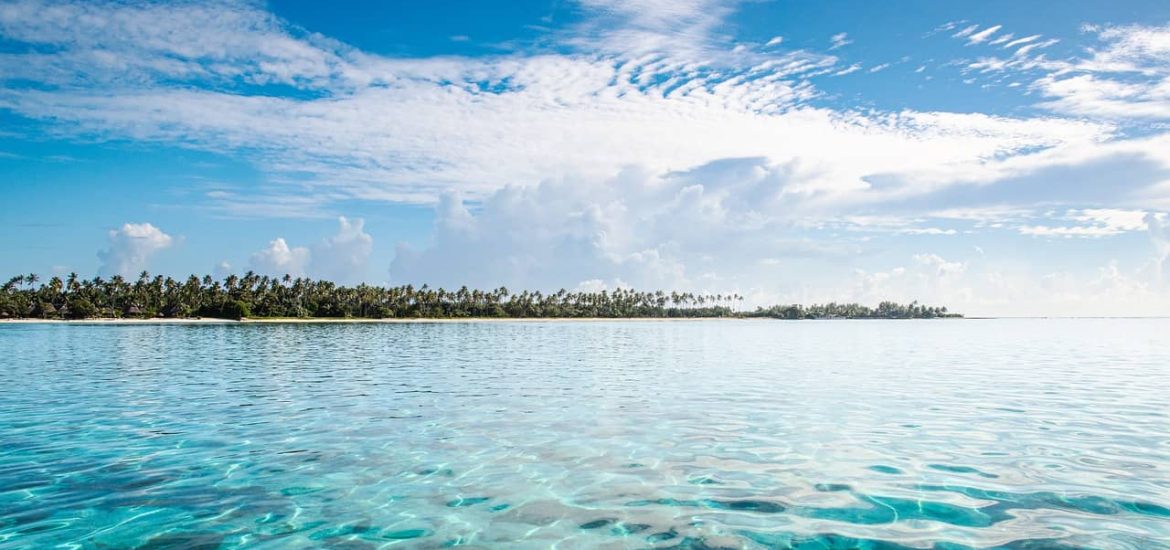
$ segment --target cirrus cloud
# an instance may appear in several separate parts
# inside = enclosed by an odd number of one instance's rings
[[[792,46],[813,41],[735,40],[722,34],[736,1],[580,0],[572,23],[547,30],[546,39],[481,56],[381,56],[302,29],[251,2],[170,3],[13,0],[0,5],[0,36],[17,47],[0,52],[0,109],[28,120],[39,134],[64,140],[129,141],[206,151],[254,163],[263,178],[262,185],[225,184],[204,195],[202,206],[227,217],[321,218],[352,202],[436,204],[436,220],[430,244],[399,247],[389,274],[395,282],[525,286],[624,285],[752,291],[780,298],[783,277],[819,276],[810,257],[827,265],[895,246],[906,265],[866,266],[862,271],[901,281],[945,274],[948,284],[980,273],[970,262],[930,247],[912,250],[889,239],[935,245],[990,235],[1027,235],[1120,238],[1137,232],[1131,215],[1170,209],[1170,134],[1152,123],[1164,117],[1166,67],[1160,26],[1087,28],[1096,48],[1055,59],[1060,39],[998,25],[952,23],[942,28],[982,58],[963,64],[972,81],[1014,82],[1033,105],[992,113],[873,108],[824,91],[822,83],[889,77],[909,60],[851,60],[844,31],[808,50]],[[299,247],[279,237],[251,257],[252,268],[266,273],[323,276],[349,283],[364,280],[375,242],[359,219],[340,218],[337,235]],[[854,288],[851,264],[806,296]],[[931,73],[945,74],[947,61],[930,59]],[[964,287],[1007,293],[991,284]],[[1123,223],[1106,213],[1130,212]]]

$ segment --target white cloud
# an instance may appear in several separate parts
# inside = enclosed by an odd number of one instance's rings
[[[457,188],[473,199],[507,184],[530,184],[545,178],[574,177],[597,182],[629,163],[643,164],[655,171],[683,168],[722,158],[761,156],[780,162],[799,159],[804,166],[832,165],[837,189],[865,190],[864,176],[946,170],[991,168],[1015,152],[1097,141],[1108,129],[1078,121],[1032,120],[940,113],[858,114],[794,106],[814,93],[804,86],[768,76],[746,82],[709,80],[680,66],[655,62],[637,66],[570,58],[537,58],[520,65],[476,63],[480,69],[507,71],[516,90],[501,95],[424,82],[403,90],[370,89],[339,97],[308,101],[234,95],[192,90],[154,91],[135,94],[73,96],[20,90],[14,107],[29,115],[73,121],[78,131],[178,143],[214,150],[257,150],[256,161],[275,173],[313,173],[314,179],[297,183],[313,191],[294,199],[233,197],[216,199],[244,215],[256,205],[290,205],[299,213],[316,201],[341,198],[429,202],[443,189]],[[821,66],[819,60],[786,55],[784,66],[759,70],[803,71]],[[671,82],[610,86],[629,78],[649,78],[656,74],[674,74]],[[954,182],[942,176],[935,183]]]
[[[226,261],[222,261],[216,264],[212,272],[212,276],[217,280],[221,280],[234,273],[232,265]]]
[[[1009,41],[1003,47],[1004,49],[1008,49],[1037,40],[1037,39],[1041,38],[1041,35],[1037,34]]]
[[[1094,226],[1038,226],[1021,226],[1019,230],[1021,234],[1034,236],[1055,237],[1084,237],[1091,238],[1115,235],[1117,232],[1106,227]]]
[[[632,19],[634,25],[647,28],[664,29],[675,27],[681,22],[708,19],[713,11],[723,11],[726,3],[713,0],[578,0],[579,3],[588,8],[618,15]]]
[[[768,47],[780,45],[783,41],[783,36],[775,36],[766,42],[765,46]]]
[[[1170,119],[1170,46],[1170,26],[1158,27],[1137,25],[1100,27],[1089,25],[1083,31],[1094,36],[1098,43],[1080,57],[1060,60],[1048,59],[1041,51],[1060,42],[1054,38],[1044,40],[1037,34],[1007,42],[1002,48],[1017,48],[1010,58],[986,57],[969,64],[968,69],[987,73],[1012,71],[1031,76],[1034,80],[1029,89],[1046,98],[1037,105],[1054,112],[1110,120],[1138,119],[1161,120]]]
[[[846,68],[832,73],[832,76],[842,76],[854,73],[861,70],[862,66],[861,63],[856,63]]]
[[[1040,105],[1053,111],[1111,119],[1170,119],[1170,26],[1159,27],[1138,25],[1087,27],[1086,31],[1095,35],[1101,46],[1089,50],[1090,56],[1070,61],[1035,64],[1050,71],[1035,81],[1033,88],[1049,99]],[[1016,56],[1026,56],[1030,48],[1048,47],[1054,40],[1031,43],[1017,50]]]
[[[934,227],[926,227],[924,228],[908,228],[898,231],[898,233],[918,235],[954,235],[958,233],[958,231],[954,229],[945,229]]]
[[[882,271],[854,270],[849,259],[870,247],[866,243],[875,234],[914,234],[919,239],[964,239],[954,227],[1008,226],[1018,232],[1021,219],[1049,219],[1110,234],[1145,230],[1143,211],[1119,209],[1067,209],[1060,212],[1034,212],[1003,208],[939,210],[924,218],[840,215],[824,210],[814,216],[805,202],[787,203],[807,175],[791,166],[776,166],[746,158],[663,175],[631,168],[601,185],[584,186],[572,181],[547,181],[536,187],[508,187],[485,198],[472,212],[456,194],[445,195],[437,208],[433,242],[421,249],[400,245],[390,269],[390,280],[397,284],[426,282],[438,286],[504,286],[545,290],[623,286],[721,292],[734,291],[749,297],[746,306],[780,302],[918,300],[973,314],[1151,314],[1170,303],[1137,273],[1109,264],[1090,274],[1042,271],[1040,266],[1008,267],[979,245],[966,247],[973,257],[957,259],[929,251],[908,256],[908,262]],[[951,227],[933,226],[943,220]]]
[[[582,22],[568,42],[610,52],[641,53],[669,51],[676,52],[696,52],[705,50],[709,45],[712,33],[731,11],[735,1],[717,0],[576,0],[579,4],[594,16]]]
[[[1060,42],[1059,39],[1050,39],[1045,41],[1032,43],[1028,44],[1017,49],[1015,53],[1016,56],[1023,57],[1027,56],[1032,50],[1047,48]]]
[[[85,130],[182,143],[205,148],[246,147],[265,151],[256,160],[276,172],[314,172],[318,178],[300,184],[317,190],[308,196],[428,202],[442,189],[456,187],[473,198],[507,184],[529,184],[545,178],[574,177],[595,181],[609,176],[622,166],[638,162],[655,171],[683,168],[722,158],[761,156],[780,162],[799,159],[804,166],[831,165],[839,177],[831,187],[865,190],[864,176],[934,172],[936,183],[954,182],[944,174],[959,169],[990,169],[1016,152],[1097,142],[1110,129],[1077,121],[1011,119],[978,115],[909,112],[871,116],[784,105],[785,97],[795,102],[807,92],[780,81],[735,85],[695,82],[673,89],[665,98],[660,88],[626,88],[619,97],[601,91],[627,70],[579,60],[552,60],[516,75],[523,89],[507,94],[483,94],[437,87],[402,96],[383,90],[371,90],[348,97],[306,102],[267,98],[249,98],[191,91],[81,98],[21,92],[28,112],[74,120]],[[452,117],[450,113],[469,112],[475,116]],[[268,202],[259,197],[245,204]]]
[[[296,277],[305,276],[310,259],[310,250],[304,247],[289,247],[284,238],[276,238],[265,248],[252,254],[250,258],[251,270],[262,274],[279,277],[286,274]]]
[[[830,39],[831,45],[829,49],[834,50],[845,46],[853,43],[853,41],[848,39],[848,34],[844,32],[833,35]]]
[[[1003,25],[995,25],[969,35],[967,39],[968,44],[978,44],[985,41],[1001,29]]]
[[[935,254],[917,254],[912,257],[917,263],[932,269],[937,277],[946,277],[955,275],[964,272],[966,267],[963,263],[948,261]]]
[[[602,181],[626,165],[639,164],[654,172],[677,170],[724,158],[758,157],[826,171],[790,192],[823,195],[820,200],[865,201],[893,193],[924,193],[974,179],[993,179],[1005,160],[1039,151],[1098,143],[1112,132],[1108,126],[1049,119],[1022,119],[941,113],[861,113],[806,106],[819,92],[809,81],[817,75],[846,75],[855,68],[839,68],[835,57],[799,51],[775,55],[709,62],[670,49],[666,54],[517,55],[493,58],[396,59],[365,54],[315,36],[292,33],[277,19],[248,5],[231,4],[223,26],[204,13],[195,14],[208,26],[198,37],[145,30],[150,47],[132,53],[153,60],[186,58],[224,78],[269,79],[329,91],[316,99],[238,95],[229,84],[200,89],[157,82],[136,86],[133,71],[115,79],[117,92],[74,88],[52,91],[25,88],[0,90],[0,105],[26,116],[55,121],[53,131],[66,135],[156,141],[250,157],[281,185],[249,192],[225,192],[208,199],[217,210],[233,215],[323,216],[324,204],[345,199],[431,202],[445,189],[456,189],[473,201],[507,185],[531,185],[544,179],[573,178],[583,182]],[[132,50],[129,42],[106,37],[86,23],[71,27],[68,19],[99,8],[65,3],[51,28],[33,16],[39,4],[18,3],[13,13],[0,17],[23,40],[50,40],[50,36],[75,36],[62,44],[64,56],[47,65],[38,59],[19,59],[43,79],[57,76],[49,68],[74,62],[66,53],[99,47]],[[587,9],[622,19],[626,27],[666,33],[678,21],[707,21],[726,13],[727,4],[706,1],[618,3],[606,0],[584,3]],[[121,31],[131,34],[155,18],[183,13],[115,5]],[[868,179],[879,176],[896,184],[871,194]],[[213,39],[232,33],[257,35],[234,39],[229,50]],[[179,73],[144,69],[147,78],[170,78]],[[835,48],[848,42],[846,33],[833,36]]]
[[[1105,47],[1093,51],[1091,64],[1100,70],[1141,72],[1165,74],[1170,71],[1167,60],[1170,55],[1170,24],[1161,27],[1141,25],[1111,26],[1090,29],[1090,32],[1096,32],[1099,39],[1105,43]]]
[[[1170,203],[1170,143],[1164,131],[1127,132],[1131,119],[1159,120],[1168,112],[1163,30],[1153,27],[1093,28],[1101,46],[1077,58],[1047,59],[1055,39],[999,35],[1001,27],[968,26],[953,36],[1004,56],[973,61],[966,69],[1028,83],[1044,112],[1017,111],[1017,116],[840,108],[817,87],[818,79],[864,71],[827,52],[768,50],[781,42],[731,44],[719,30],[735,3],[711,0],[581,1],[582,22],[557,33],[558,51],[520,48],[490,57],[385,58],[294,27],[252,3],[152,4],[14,1],[0,5],[0,36],[29,46],[0,52],[0,79],[38,84],[0,87],[0,109],[43,122],[50,137],[154,142],[251,159],[266,177],[264,186],[216,188],[203,205],[230,216],[332,217],[337,204],[352,200],[438,204],[434,243],[419,249],[401,247],[390,272],[395,281],[553,286],[592,284],[751,290],[757,297],[792,295],[780,278],[807,258],[844,258],[866,249],[868,240],[896,234],[920,242],[960,241],[967,230],[1110,235],[1134,231],[1132,213]],[[250,259],[256,271],[360,280],[374,246],[361,221],[342,218],[337,235],[302,247],[277,238]],[[889,281],[948,279],[933,291],[975,300],[1005,281],[941,251],[866,275]],[[1064,175],[1113,161],[1144,169],[1143,177],[1100,175],[1094,188],[1110,185],[1113,195],[1075,204],[1065,200],[1080,188],[1064,184]],[[817,301],[852,282],[800,290]],[[829,51],[852,43],[845,32],[831,37]],[[1063,214],[1037,215],[1038,205],[1054,205]],[[303,93],[283,94],[275,85],[300,88]],[[964,286],[953,280],[978,276],[984,278]]]
[[[975,32],[979,27],[979,25],[969,25],[951,36],[957,38],[965,38]]]
[[[98,274],[107,275],[120,275],[124,277],[134,276],[148,267],[150,258],[160,251],[171,247],[176,240],[150,223],[125,223],[119,229],[108,231],[109,248],[98,253],[101,264]]]
[[[364,231],[364,220],[359,218],[351,220],[345,217],[339,217],[337,233],[318,242],[310,247],[290,247],[283,237],[270,242],[267,247],[253,254],[250,259],[251,269],[259,273],[275,276],[291,275],[295,277],[309,276],[345,284],[357,283],[366,280],[368,261],[373,249],[373,238]]]
[[[338,220],[339,226],[337,234],[327,238],[312,247],[311,258],[311,272],[314,277],[345,283],[351,283],[365,280],[368,261],[373,248],[373,238],[364,231],[364,220],[359,218],[351,220],[341,216]]]
[[[0,33],[9,39],[59,49],[56,53],[0,54],[0,68],[7,78],[29,77],[63,85],[81,80],[106,84],[131,84],[154,79],[211,79],[262,84],[275,83],[308,86],[351,80],[337,46],[320,36],[293,33],[280,19],[248,2],[172,3],[166,4],[103,2],[45,2],[38,0],[18,0],[0,5]]]
[[[856,301],[869,304],[875,304],[886,299],[906,303],[914,301],[929,305],[944,305],[956,312],[967,314],[985,313],[987,308],[971,310],[978,295],[965,275],[966,267],[962,262],[949,261],[935,254],[927,253],[912,255],[910,263],[881,271],[856,270],[852,278],[837,294],[838,301]]]
[[[1032,87],[1051,100],[1041,102],[1041,106],[1054,111],[1112,119],[1137,118],[1160,119],[1170,119],[1170,76],[1160,81],[1133,83],[1085,74],[1073,76],[1063,76],[1052,74],[1037,80]]]
[[[500,285],[553,290],[562,286],[571,287],[588,280],[620,281],[638,288],[721,289],[758,284],[762,279],[758,257],[836,257],[854,250],[846,243],[823,245],[807,241],[779,212],[785,185],[800,185],[803,175],[796,167],[770,167],[753,158],[676,173],[656,174],[631,168],[601,184],[583,185],[576,181],[547,181],[533,188],[507,187],[485,198],[475,213],[470,212],[457,194],[445,194],[437,207],[433,241],[423,250],[400,244],[389,273],[392,283],[485,286]],[[723,273],[721,281],[711,281],[707,273]]]
[[[1026,235],[1053,237],[1080,237],[1095,238],[1119,235],[1125,233],[1147,230],[1148,215],[1145,211],[1137,210],[1109,209],[1070,209],[1060,219],[1077,223],[1077,225],[1052,226],[1048,225],[1023,225],[1018,228],[1019,232]]]
[[[1155,283],[1162,289],[1166,289],[1170,284],[1170,273],[1166,270],[1170,269],[1170,216],[1151,212],[1146,214],[1143,220],[1147,225],[1150,239],[1154,249]]]
[[[1147,224],[1145,220],[1147,213],[1140,210],[1102,209],[1085,209],[1077,210],[1069,210],[1069,218],[1082,222],[1097,223],[1121,232],[1130,231],[1141,231],[1147,229]]]
[[[1012,33],[1007,33],[996,38],[988,42],[989,45],[998,45],[1007,43],[1015,39],[1015,35]]]
[[[1170,294],[1159,290],[1140,270],[1125,271],[1113,260],[1085,274],[1076,274],[1064,271],[1035,271],[1029,266],[993,267],[984,253],[971,263],[948,260],[934,254],[916,254],[909,264],[880,271],[857,271],[852,282],[836,294],[838,301],[855,299],[868,304],[887,299],[903,302],[917,300],[921,303],[948,306],[951,310],[971,316],[1031,316],[1164,315],[1170,306]]]

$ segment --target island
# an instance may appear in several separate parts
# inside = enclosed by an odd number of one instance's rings
[[[0,289],[0,319],[82,320],[91,319],[186,319],[206,317],[220,319],[437,319],[734,318],[811,319],[923,319],[963,317],[942,307],[884,301],[874,307],[853,303],[833,303],[809,305],[776,305],[746,310],[741,307],[744,299],[740,294],[646,291],[621,288],[593,292],[561,290],[554,292],[526,291],[514,292],[503,286],[489,291],[462,287],[456,290],[407,285],[386,287],[366,285],[344,286],[328,281],[289,276],[275,277],[248,272],[242,276],[230,275],[219,281],[209,275],[189,277],[182,281],[143,271],[133,283],[120,276],[81,279],[75,273],[43,281],[37,274],[12,276]]]

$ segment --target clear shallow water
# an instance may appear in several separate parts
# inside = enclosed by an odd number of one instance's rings
[[[165,326],[0,325],[0,546],[259,548],[337,547],[632,548],[920,548],[1015,547],[1170,548],[1170,320],[968,320],[964,321],[762,321],[361,325]]]

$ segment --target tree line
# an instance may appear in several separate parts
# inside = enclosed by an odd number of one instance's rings
[[[76,273],[43,281],[37,274],[17,275],[0,287],[0,318],[78,319],[101,318],[178,318],[207,317],[231,319],[256,318],[503,318],[764,317],[787,319],[844,318],[925,318],[958,316],[939,308],[883,302],[876,308],[850,304],[772,306],[748,312],[739,311],[744,297],[737,294],[713,294],[620,289],[591,292],[561,290],[551,293],[532,291],[513,292],[505,287],[487,291],[462,287],[457,290],[408,285],[388,287],[365,285],[341,286],[329,281],[260,275],[250,272],[242,276],[230,275],[222,280],[192,275],[183,281],[142,272],[134,282],[121,277],[81,279]]]
[[[821,319],[838,318],[861,319],[867,318],[900,319],[958,318],[963,315],[949,312],[947,307],[937,307],[922,305],[915,301],[909,304],[901,304],[890,301],[883,301],[875,308],[853,303],[840,303],[816,304],[808,306],[796,305],[777,305],[766,308],[759,308],[744,315],[752,317],[765,317],[779,319]]]

